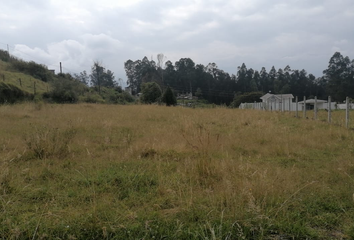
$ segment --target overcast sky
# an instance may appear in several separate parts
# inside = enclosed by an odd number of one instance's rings
[[[59,61],[63,64],[64,72],[78,73],[84,70],[89,71],[94,61],[101,61],[106,68],[114,71],[116,79],[121,78],[125,81],[124,61],[141,59],[145,56],[156,61],[156,54],[161,53],[174,63],[181,58],[191,58],[195,63],[206,65],[211,62],[215,62],[219,68],[231,74],[235,74],[239,65],[245,63],[248,68],[259,70],[265,66],[268,72],[273,65],[278,69],[289,65],[293,69],[304,69],[317,77],[322,76],[322,71],[327,68],[329,59],[338,50],[344,55],[354,59],[354,0],[348,0],[221,0],[75,0],[0,0],[0,48],[6,50],[9,44],[10,53],[25,60],[30,60],[47,65],[49,69],[59,69]]]

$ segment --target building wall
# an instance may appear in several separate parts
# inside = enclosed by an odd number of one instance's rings
[[[294,111],[298,110],[299,111],[303,111],[303,104],[297,104],[297,109],[296,106],[296,102],[291,102],[287,101],[282,103],[276,102],[266,103],[262,102],[256,103],[241,103],[239,107],[241,109],[256,109],[261,110],[280,111]],[[318,103],[317,105],[317,109],[328,109],[328,103]],[[331,109],[336,109],[336,103],[332,102],[331,105]],[[354,109],[354,105],[353,103],[353,108],[351,109]]]

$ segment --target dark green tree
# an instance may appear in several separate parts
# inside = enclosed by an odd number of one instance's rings
[[[91,85],[98,88],[99,94],[101,90],[101,87],[105,87],[112,88],[116,86],[117,85],[115,81],[114,80],[114,74],[112,71],[108,70],[105,69],[100,62],[97,61],[96,60],[91,68],[91,72],[90,77],[89,75],[91,81]]]
[[[89,76],[88,76],[86,71],[82,71],[84,72],[80,72],[79,74],[74,74],[74,76],[73,77],[78,81],[86,85],[90,84],[89,83]]]
[[[175,106],[177,104],[177,100],[174,94],[174,93],[170,87],[167,87],[162,96],[162,103],[163,101],[166,105],[167,106]]]
[[[160,86],[155,82],[150,82],[146,83],[143,83],[141,86],[141,92],[142,94],[141,98],[140,98],[143,103],[151,104],[152,103],[159,102],[161,98],[161,94],[162,94]]]
[[[261,71],[260,72],[260,90],[264,93],[268,93],[270,91],[269,84],[268,74],[265,68],[266,67],[262,67]]]
[[[231,104],[232,107],[240,107],[238,106],[242,103],[246,103],[261,102],[261,101],[260,97],[264,94],[261,92],[251,92],[247,93],[241,94],[236,94],[234,98],[234,100]]]
[[[247,81],[247,68],[245,64],[243,63],[242,65],[238,67],[237,76],[237,87],[239,90],[240,91],[244,93],[249,91],[250,89],[250,82]]]
[[[274,66],[272,66],[272,67],[268,74],[268,88],[269,86],[268,90],[272,93],[279,94],[279,92],[276,92],[274,88],[274,84],[276,80],[277,74],[277,72]]]
[[[327,88],[328,94],[332,96],[334,100],[341,102],[348,96],[352,98],[354,97],[354,78],[352,62],[350,61],[349,57],[343,57],[341,53],[336,52],[331,58],[327,69],[323,71],[325,80],[327,84]]]

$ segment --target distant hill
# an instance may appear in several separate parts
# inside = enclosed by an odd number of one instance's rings
[[[7,70],[9,69],[9,63],[4,62],[0,60],[0,82],[3,83],[15,86],[25,92],[32,94],[36,93],[40,93],[47,92],[49,89],[49,84],[38,79],[30,75],[12,70],[11,71]]]
[[[21,72],[17,69],[13,67],[13,63],[7,59],[9,61],[3,61],[3,59],[0,59],[0,103],[4,103],[7,102],[12,103],[25,100],[29,100],[33,99],[35,94],[42,94],[49,91],[49,84],[27,73]]]

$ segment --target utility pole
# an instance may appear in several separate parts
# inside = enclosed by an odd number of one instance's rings
[[[7,43],[7,50],[9,61],[10,63],[11,61],[10,53],[9,49],[9,45]]]
[[[304,96],[303,101],[304,102],[303,107],[304,105],[303,112],[303,118],[306,118],[306,96]]]
[[[190,89],[191,101],[191,105],[192,103],[194,108],[193,100],[193,96],[192,91],[191,79],[190,82]]]
[[[101,94],[101,90],[100,85],[101,85],[99,71],[99,66],[96,66],[97,78],[98,87],[99,95]]]
[[[317,120],[317,96],[315,96],[314,111],[314,120]]]
[[[328,96],[328,123],[331,123],[331,104],[332,106],[331,101],[331,96]]]
[[[346,97],[346,128],[349,128],[349,97]]]
[[[62,74],[62,63],[60,61],[60,74]]]

